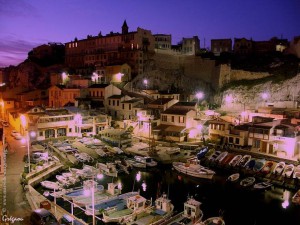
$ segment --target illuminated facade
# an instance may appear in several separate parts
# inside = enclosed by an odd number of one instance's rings
[[[139,74],[143,73],[144,52],[154,52],[154,38],[150,31],[141,28],[137,28],[137,31],[132,32],[128,32],[128,27],[125,20],[122,27],[122,33],[114,33],[112,32],[103,37],[101,33],[97,36],[88,35],[86,39],[72,41],[65,44],[65,62],[69,67],[77,69],[77,68],[94,67],[95,65],[104,66],[112,64],[121,64],[125,63],[129,64],[132,69],[132,73]]]

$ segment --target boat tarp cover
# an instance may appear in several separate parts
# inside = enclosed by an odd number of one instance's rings
[[[160,209],[156,209],[155,212],[158,216],[159,215],[164,216],[162,215],[166,214],[166,212]]]

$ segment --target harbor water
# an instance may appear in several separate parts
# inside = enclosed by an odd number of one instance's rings
[[[240,186],[239,182],[233,183],[227,183],[228,171],[218,171],[212,180],[200,179],[187,176],[176,171],[170,166],[162,166],[148,170],[140,170],[134,169],[129,174],[119,174],[118,178],[105,177],[97,182],[107,188],[107,183],[112,182],[120,182],[122,185],[122,193],[133,191],[140,191],[141,195],[148,199],[152,198],[153,201],[164,192],[168,195],[175,207],[175,212],[181,212],[183,209],[183,204],[187,199],[188,196],[192,196],[202,203],[201,208],[204,214],[204,219],[209,217],[222,215],[227,225],[289,225],[300,224],[300,206],[292,203],[291,199],[295,191],[288,190],[274,186],[267,190],[256,190],[252,188],[245,188]],[[76,215],[91,223],[91,217],[86,215],[78,209],[75,211]],[[70,208],[67,203],[59,199],[58,203],[69,210]]]

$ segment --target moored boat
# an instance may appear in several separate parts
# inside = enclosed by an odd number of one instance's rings
[[[251,159],[251,156],[249,155],[244,155],[238,163],[237,166],[244,167],[248,164]]]
[[[290,165],[286,165],[283,171],[282,175],[283,177],[287,177],[290,178],[291,177],[293,172],[294,172],[294,165],[292,164],[288,164]]]
[[[214,171],[204,167],[200,165],[198,160],[196,158],[185,163],[179,162],[173,162],[173,164],[172,164],[175,170],[176,170],[187,175],[188,175],[199,178],[212,179],[215,173]]]
[[[171,202],[171,200],[167,198],[167,194],[163,194],[163,195],[155,200],[155,206],[150,208],[149,210],[139,216],[138,217],[138,214],[136,218],[130,218],[135,220],[131,221],[127,221],[126,224],[130,225],[137,224],[150,225],[159,224],[163,222],[167,219],[173,214],[174,206]]]
[[[300,179],[300,165],[299,165],[294,168],[293,178]]]
[[[272,170],[275,164],[273,161],[267,161],[261,170],[261,173],[265,174],[269,174]]]
[[[117,168],[116,170],[116,165],[113,163],[97,163],[97,166],[102,173],[108,176],[117,177],[118,173]]]
[[[156,225],[160,224],[163,225],[172,225],[181,224],[188,225],[199,224],[200,221],[202,221],[203,215],[203,213],[201,209],[200,210],[201,203],[193,198],[194,197],[189,197],[185,203],[184,204],[184,211],[177,214],[164,221],[161,223],[153,223]]]
[[[217,162],[221,162],[228,154],[228,153],[226,150],[225,152],[221,152],[221,153],[216,159]]]
[[[253,177],[248,177],[244,179],[240,182],[240,184],[241,186],[248,187],[254,184],[255,180],[255,178]]]
[[[240,174],[239,173],[235,173],[231,175],[227,178],[227,181],[234,182],[238,180],[240,176]]]
[[[293,195],[292,200],[292,202],[296,204],[300,204],[300,189]]]
[[[145,156],[146,157],[140,156],[135,156],[134,158],[136,162],[144,164],[146,164],[146,167],[152,167],[157,166],[157,162],[153,160],[153,158]]]
[[[235,167],[239,162],[242,158],[242,155],[237,155],[233,157],[233,158],[229,163],[230,166]]]
[[[255,162],[255,164],[253,168],[253,171],[257,172],[261,171],[261,170],[264,166],[266,162],[266,160],[264,159],[257,159]]]
[[[57,190],[61,189],[61,185],[60,187],[59,183],[45,180],[46,181],[42,181],[41,184],[43,187],[51,190]]]
[[[225,222],[222,217],[211,217],[209,218],[204,221],[199,224],[201,225],[225,225]]]
[[[261,183],[256,183],[254,186],[255,189],[266,189],[272,186],[272,184],[268,182],[259,182]]]
[[[280,175],[283,171],[285,167],[285,162],[278,162],[273,171],[273,174]]]

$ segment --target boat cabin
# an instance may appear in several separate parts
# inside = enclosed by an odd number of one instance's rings
[[[184,204],[184,211],[183,215],[188,218],[193,219],[197,219],[201,217],[202,215],[202,210],[200,208],[201,203],[193,198],[189,198]]]
[[[168,199],[166,194],[163,194],[161,197],[155,200],[155,204],[156,210],[164,211],[165,212],[169,212],[173,210],[173,206],[170,199]]]
[[[139,195],[135,195],[133,196],[128,198],[127,201],[127,206],[128,208],[133,210],[135,211],[146,207],[146,205],[147,199],[146,199],[143,197]]]

